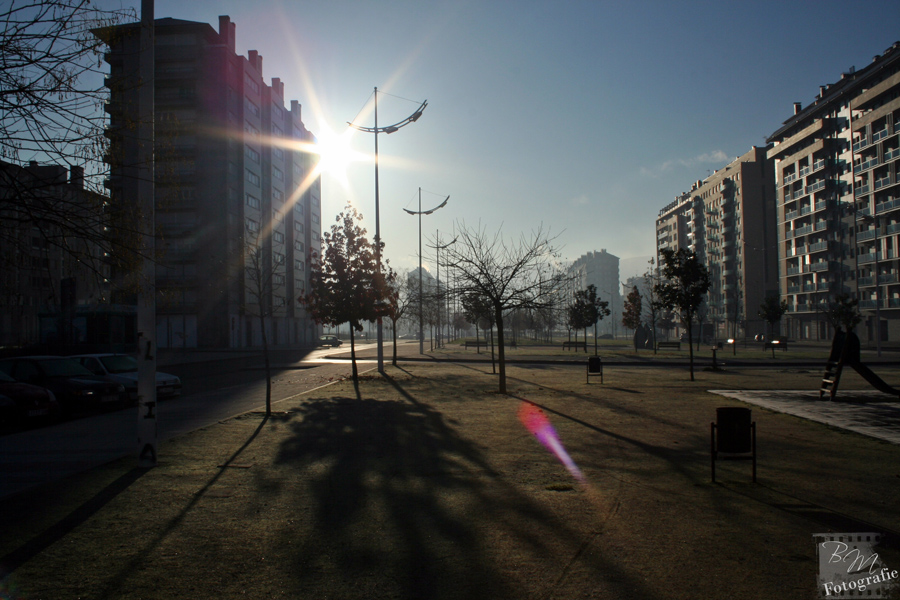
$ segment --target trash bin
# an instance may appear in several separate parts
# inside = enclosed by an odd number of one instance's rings
[[[751,418],[751,409],[740,407],[719,407],[717,411],[717,422],[716,451],[727,453],[747,453],[752,451]]]

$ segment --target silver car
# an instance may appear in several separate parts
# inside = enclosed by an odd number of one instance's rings
[[[137,401],[138,387],[137,361],[133,356],[122,354],[84,354],[70,357],[95,375],[104,376],[109,379],[124,385],[130,401]],[[169,398],[181,395],[182,385],[180,378],[166,373],[156,372],[157,398]]]

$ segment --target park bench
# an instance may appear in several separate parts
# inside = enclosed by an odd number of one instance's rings
[[[485,347],[485,349],[488,345],[488,343],[484,341],[466,341],[465,344],[465,348],[467,349],[470,347],[474,347],[478,348]]]
[[[681,342],[675,341],[662,341],[657,343],[657,350],[669,349],[680,350]]]
[[[579,342],[575,341],[565,341],[562,345],[564,350],[568,349],[573,348],[577,351],[579,349],[584,349],[585,352],[587,352],[587,343],[583,341]]]

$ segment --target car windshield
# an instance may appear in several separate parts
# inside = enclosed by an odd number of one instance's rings
[[[53,359],[41,360],[39,363],[45,374],[50,377],[66,377],[89,376],[93,376],[93,374],[74,360],[66,358]]]
[[[15,379],[14,379],[3,371],[0,371],[0,382],[4,382],[7,383],[11,382],[15,382]]]
[[[116,355],[114,356],[110,356],[100,357],[100,360],[108,372],[114,374],[133,372],[137,371],[137,362],[134,357],[127,355]]]

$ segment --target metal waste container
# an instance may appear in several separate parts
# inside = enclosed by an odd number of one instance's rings
[[[717,451],[727,453],[747,453],[752,451],[751,422],[751,409],[742,407],[721,407],[716,409],[717,415]]]

